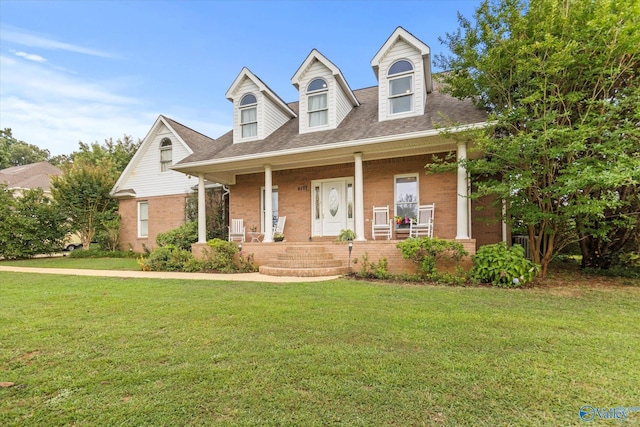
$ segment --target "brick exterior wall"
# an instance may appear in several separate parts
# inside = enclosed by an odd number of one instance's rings
[[[434,236],[449,239],[456,238],[456,228],[457,179],[455,173],[424,174],[424,165],[431,160],[431,155],[417,156],[363,162],[365,234],[367,240],[371,239],[372,206],[389,205],[392,213],[394,205],[394,176],[404,174],[418,174],[419,198],[421,203],[435,203],[434,225]],[[272,175],[273,185],[278,187],[279,216],[287,216],[285,234],[288,241],[297,242],[307,242],[311,232],[311,214],[312,180],[353,177],[354,173],[354,162],[324,167],[276,171]],[[261,209],[260,192],[264,184],[264,173],[237,176],[237,184],[230,186],[230,218],[243,218],[248,231],[255,225],[259,230]]]
[[[121,241],[120,246],[122,250],[132,250],[135,252],[144,252],[143,245],[150,250],[156,247],[156,238],[159,233],[168,231],[185,223],[185,205],[186,195],[171,195],[136,199],[123,199],[119,200],[119,213],[122,219],[121,223],[120,238]],[[148,237],[138,237],[138,202],[147,201],[149,210],[148,233]]]
[[[496,243],[502,240],[501,206],[493,206],[492,199],[484,197],[473,201],[472,206],[472,235],[476,242],[476,247],[478,248],[483,245]],[[510,233],[507,228],[507,242],[511,241]]]
[[[400,251],[396,246],[398,241],[390,240],[354,241],[351,257],[351,268],[354,272],[362,270],[362,263],[365,255],[370,263],[376,263],[383,258],[387,258],[388,272],[395,274],[404,273],[417,273],[417,266],[410,261],[403,259]],[[347,244],[333,241],[314,242],[310,243],[275,242],[271,243],[253,243],[247,242],[243,243],[242,251],[246,255],[253,255],[255,265],[266,265],[269,261],[277,258],[277,254],[284,253],[288,246],[323,246],[325,251],[333,254],[334,259],[342,261],[344,266],[348,266],[349,256]],[[196,257],[202,258],[207,247],[207,244],[194,244],[191,249]],[[460,241],[470,254],[475,253],[475,240]],[[461,263],[464,268],[468,269],[471,265],[470,258],[466,257]],[[441,263],[438,268],[444,270],[452,270],[454,266]]]

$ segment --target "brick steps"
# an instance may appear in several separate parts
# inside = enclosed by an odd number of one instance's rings
[[[284,268],[325,268],[342,267],[342,261],[332,259],[326,260],[298,259],[289,259],[285,260],[281,259],[274,260],[270,260],[267,265],[271,267]]]
[[[333,259],[333,254],[326,252],[324,247],[318,246],[292,246],[286,248],[284,253],[277,254],[277,258],[269,261],[259,267],[259,272],[266,275],[279,276],[311,277],[341,275],[347,273],[347,267],[343,265],[342,261]]]

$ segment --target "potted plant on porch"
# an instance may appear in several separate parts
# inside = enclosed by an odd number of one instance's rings
[[[280,242],[284,240],[284,234],[282,233],[275,233],[273,236],[274,241],[276,242]]]
[[[355,240],[356,236],[355,232],[353,230],[347,229],[342,229],[339,234],[337,238],[338,241],[346,242]]]

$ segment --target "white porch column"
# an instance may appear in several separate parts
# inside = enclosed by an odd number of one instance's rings
[[[456,240],[469,239],[469,207],[470,207],[468,195],[468,177],[466,168],[462,165],[458,165],[457,176],[457,192],[458,196],[457,201],[457,229]],[[460,142],[457,147],[457,160],[460,161],[466,158],[466,143]]]
[[[205,181],[204,177],[201,173],[198,177],[198,209],[197,213],[198,221],[198,243],[206,243],[207,239],[206,232],[206,214],[205,191]]]
[[[356,241],[365,241],[364,212],[364,202],[363,179],[363,169],[362,152],[354,153],[355,163],[354,173],[355,173],[354,181],[355,193],[355,227]]]
[[[265,192],[264,201],[265,205],[264,232],[264,237],[263,242],[273,242],[273,226],[272,221],[273,215],[272,192],[272,171],[270,165],[265,165]]]

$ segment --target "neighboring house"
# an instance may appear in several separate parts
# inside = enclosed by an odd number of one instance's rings
[[[175,163],[214,144],[214,140],[190,129],[175,121],[160,115],[132,159],[119,178],[111,192],[111,196],[119,200],[119,212],[121,216],[121,248],[125,250],[131,249],[137,252],[156,247],[156,235],[177,227],[185,223],[185,205],[188,194],[193,192],[198,180],[170,169]]]
[[[435,203],[434,237],[459,240],[472,254],[480,244],[496,242],[507,238],[503,224],[482,220],[496,211],[490,208],[478,212],[468,197],[471,185],[463,167],[455,173],[425,174],[424,165],[433,161],[433,156],[443,157],[451,153],[461,159],[467,156],[467,144],[444,135],[441,129],[455,122],[453,131],[484,126],[488,117],[469,101],[462,101],[439,92],[432,79],[430,47],[399,26],[370,61],[378,82],[376,86],[353,91],[338,67],[314,48],[294,73],[291,82],[299,91],[299,100],[287,104],[250,70],[243,68],[225,95],[233,103],[234,129],[214,140],[208,138],[170,168],[198,180],[199,200],[203,205],[205,181],[217,182],[229,187],[229,218],[242,218],[247,229],[255,227],[264,234],[263,243],[273,242],[272,223],[279,216],[286,216],[285,242],[296,244],[331,244],[343,228],[355,231],[354,256],[368,254],[374,263],[382,256],[389,258],[389,271],[407,269],[393,241],[372,240],[371,223],[373,206],[389,206],[392,216],[415,217],[418,205]],[[283,245],[246,243],[259,265]],[[140,171],[150,187],[146,189],[159,197],[167,192],[155,175]],[[407,238],[407,225],[394,222],[393,239]],[[160,136],[152,136],[147,149],[158,153]],[[207,241],[202,225],[199,230],[199,245]],[[158,155],[152,165],[158,169]],[[345,252],[344,246],[332,250]],[[131,188],[123,182],[121,188]]]
[[[50,196],[51,176],[62,176],[62,172],[58,167],[54,166],[47,162],[40,162],[36,163],[12,167],[0,170],[0,183],[8,185],[8,189],[13,190],[15,196],[20,196],[24,190],[37,188],[41,188],[46,195]]]

